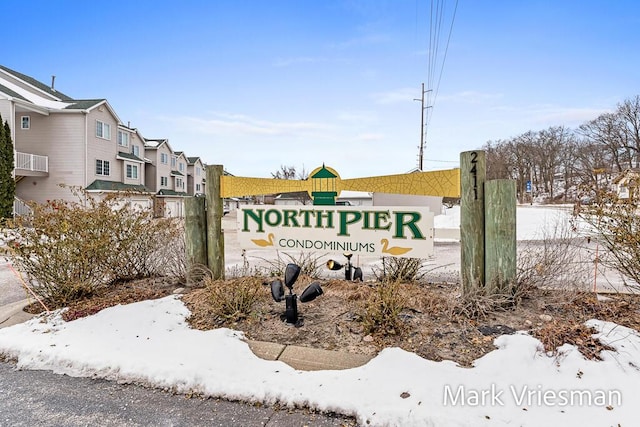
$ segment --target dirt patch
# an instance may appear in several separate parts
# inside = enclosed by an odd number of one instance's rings
[[[526,330],[543,341],[546,351],[553,351],[565,342],[577,345],[586,357],[596,358],[604,347],[590,336],[596,332],[584,326],[584,322],[592,318],[612,321],[636,329],[640,328],[640,298],[629,295],[613,295],[606,301],[599,301],[594,294],[534,289],[516,308],[495,312],[483,318],[471,319],[457,312],[460,290],[457,284],[402,284],[401,291],[405,304],[400,316],[399,328],[368,333],[363,326],[363,306],[378,284],[334,280],[323,283],[324,294],[313,302],[298,305],[300,320],[297,326],[283,322],[284,303],[277,303],[272,300],[268,286],[264,287],[264,296],[258,300],[251,315],[241,320],[228,320],[216,315],[210,308],[207,289],[197,289],[185,295],[182,299],[193,313],[189,321],[192,327],[205,330],[220,327],[227,327],[244,332],[249,339],[374,355],[385,347],[399,347],[431,360],[452,360],[469,367],[474,360],[495,349],[493,341],[496,336]],[[311,279],[305,279],[295,289],[303,289]]]
[[[117,283],[111,286],[100,289],[91,297],[76,301],[67,306],[68,310],[65,311],[62,316],[65,321],[69,321],[95,314],[103,309],[117,305],[122,304],[122,305],[145,300],[162,298],[173,293],[180,285],[177,281],[164,278],[150,278],[133,281]],[[36,301],[23,309],[28,313],[37,314],[43,312],[43,306]],[[47,300],[43,303],[51,310],[62,308],[51,305]]]
[[[456,284],[401,284],[400,289],[404,302],[397,328],[367,332],[363,322],[363,307],[379,284],[332,280],[322,282],[323,295],[307,304],[298,302],[299,322],[295,326],[282,321],[286,305],[272,300],[269,286],[262,285],[250,315],[223,317],[216,314],[212,310],[210,289],[204,288],[190,289],[181,297],[192,313],[188,321],[193,328],[203,330],[226,327],[244,332],[248,339],[359,353],[373,356],[385,347],[399,347],[431,360],[453,360],[464,366],[470,366],[474,360],[495,349],[493,342],[495,337],[520,331],[527,331],[541,340],[545,351],[553,351],[564,343],[575,344],[588,358],[598,358],[600,350],[607,349],[591,336],[595,331],[583,325],[585,321],[594,318],[609,321],[640,330],[640,296],[618,294],[609,296],[603,302],[593,294],[552,290],[532,289],[516,308],[494,312],[482,318],[470,318],[458,312],[460,289]],[[174,292],[180,285],[175,282],[158,279],[147,279],[117,285],[93,297],[70,304],[64,319],[70,320],[93,314],[107,307],[166,296]],[[312,280],[301,276],[294,288],[299,294]],[[29,312],[39,312],[43,309],[38,303],[28,307]],[[230,280],[224,283],[231,291],[237,282]]]

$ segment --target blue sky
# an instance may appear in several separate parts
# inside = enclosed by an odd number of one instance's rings
[[[460,152],[479,148],[486,142],[558,125],[574,127],[614,108],[625,99],[640,94],[640,3],[635,1],[549,1],[459,0],[453,21],[455,1],[443,1],[438,46],[429,53],[432,0],[257,0],[111,1],[37,0],[6,4],[1,64],[47,83],[56,75],[56,89],[75,98],[107,98],[123,123],[137,127],[146,138],[168,138],[173,148],[225,168],[236,175],[268,177],[283,164],[310,170],[324,163],[335,168],[343,178],[402,173],[416,167],[420,133],[420,87],[423,82],[434,91],[427,93],[429,120],[424,158],[424,170],[456,168]],[[440,72],[452,19],[453,27],[441,77]],[[429,74],[429,57],[434,71]]]

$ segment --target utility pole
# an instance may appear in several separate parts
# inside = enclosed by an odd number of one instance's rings
[[[414,98],[413,101],[421,101],[421,121],[420,130],[421,128],[420,136],[419,157],[418,164],[418,168],[421,172],[423,169],[423,159],[425,140],[425,126],[424,122],[425,116],[424,112],[429,106],[425,107],[425,101],[424,97],[425,93],[432,91],[430,90],[425,91],[424,87],[424,83],[422,83],[421,88],[421,98],[419,99]]]

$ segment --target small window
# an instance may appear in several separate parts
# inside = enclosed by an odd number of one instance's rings
[[[185,166],[185,164],[181,162],[179,164],[179,171],[184,172]]]
[[[109,176],[110,174],[110,162],[105,160],[96,160],[96,175]]]
[[[21,119],[21,129],[26,130],[30,129],[30,116],[22,116]]]
[[[196,184],[196,192],[200,192],[201,190],[201,186],[200,184]]]
[[[176,178],[176,190],[184,188],[183,187],[183,180],[180,178]]]
[[[163,164],[167,164],[168,162],[168,155],[165,153],[161,153],[160,155],[161,163]]]
[[[132,145],[132,154],[138,157],[140,156],[140,150],[138,145]]]
[[[163,176],[162,176],[160,180],[160,185],[166,187],[168,184],[168,178]]]
[[[137,165],[133,165],[127,164],[126,167],[126,177],[130,179],[137,179],[138,177],[138,167]]]
[[[196,176],[200,176],[201,174],[201,168],[197,167],[196,166],[195,172],[196,170]]]
[[[96,135],[97,137],[105,139],[110,140],[110,125],[106,123],[100,121],[96,121]]]
[[[130,135],[127,133],[122,131],[118,131],[118,145],[125,147],[128,147],[129,145],[129,141]]]
[[[172,156],[171,161],[171,166],[174,170],[176,166],[176,162],[177,158],[174,156]]]

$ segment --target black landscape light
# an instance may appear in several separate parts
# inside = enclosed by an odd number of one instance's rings
[[[343,265],[336,261],[331,259],[327,261],[326,265],[330,270],[335,271],[339,270],[344,267],[345,271],[345,280],[351,280],[358,281],[356,280],[363,281],[363,274],[361,268],[357,267],[354,269],[351,263],[352,253],[344,253],[344,255],[347,259],[347,263]]]
[[[345,266],[345,280],[352,280],[352,268],[351,259],[353,254],[351,253],[344,253],[344,255],[347,259],[347,263]]]
[[[363,273],[361,268],[360,267],[356,267],[354,270],[353,277],[353,281],[363,281]]]
[[[300,301],[304,303],[312,301],[319,296],[323,294],[323,291],[321,287],[319,282],[316,281],[311,283],[302,293],[300,297]]]
[[[284,274],[284,279],[285,285],[292,293],[292,288],[300,273],[301,269],[297,264],[289,263],[286,267]]]
[[[335,271],[340,270],[343,266],[343,265],[334,260],[328,260],[326,264],[328,269]]]
[[[284,298],[285,290],[284,292],[284,287],[281,281],[280,280],[276,280],[271,283],[271,292],[273,299],[277,302],[281,302]]]
[[[280,280],[275,280],[270,283],[271,293],[274,301],[279,302],[285,299],[285,313],[281,318],[288,323],[298,326],[299,322],[297,306],[297,295],[293,293],[293,287],[301,272],[301,268],[295,264],[291,263],[286,266],[284,274],[284,283]],[[322,288],[318,282],[313,282],[301,293],[300,301],[304,303],[311,301],[323,294]],[[285,295],[284,287],[289,288],[289,293]]]

